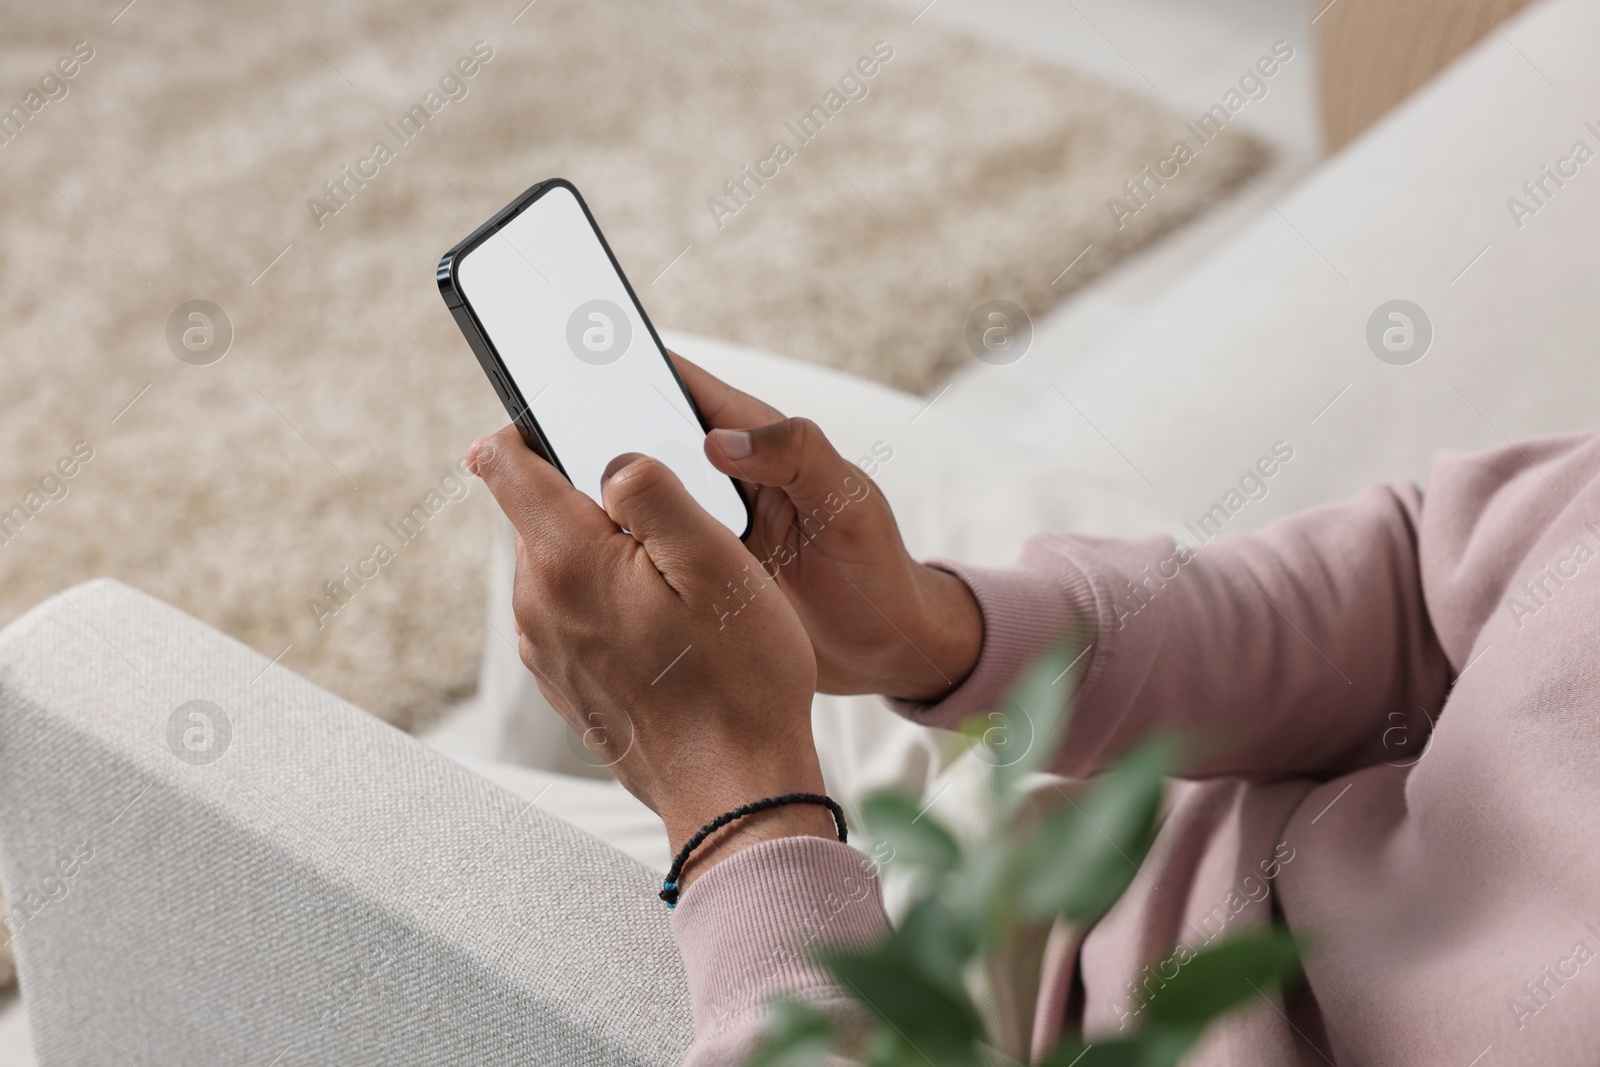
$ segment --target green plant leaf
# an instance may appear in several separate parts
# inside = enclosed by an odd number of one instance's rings
[[[968,995],[962,978],[966,967],[976,954],[979,944],[978,932],[968,918],[953,909],[936,896],[919,900],[890,935],[894,946],[931,981],[942,986],[953,996],[964,1001]]]
[[[1202,1024],[1282,984],[1298,973],[1300,952],[1295,941],[1284,929],[1242,935],[1203,951],[1181,965],[1175,977],[1165,982],[1150,999],[1147,1010],[1150,1022],[1181,1026]]]
[[[893,937],[868,952],[824,952],[823,963],[838,981],[856,997],[859,1002],[887,1024],[920,1055],[940,1064],[974,1063],[975,1043],[982,1036],[978,1016],[964,992],[952,987],[952,975],[929,976],[921,967],[921,960],[907,953],[903,938]]]
[[[830,1020],[811,1006],[790,1000],[780,1000],[770,1004],[763,1041],[746,1067],[800,1067],[823,1063],[835,1045],[836,1033]]]
[[[1147,1027],[1133,1038],[1102,1042],[1086,1043],[1079,1038],[1064,1038],[1051,1055],[1042,1063],[1040,1067],[1174,1067],[1195,1042],[1201,1031],[1195,1027]]]
[[[1174,763],[1176,744],[1166,738],[1144,743],[1112,767],[1080,801],[1069,800],[1046,815],[1022,853],[1019,893],[1022,909],[1033,918],[1043,920],[1059,914],[1075,921],[1092,921],[1110,909],[1134,877],[1153,840],[1166,778]]]
[[[1076,1038],[1069,1039],[1064,1036],[1050,1056],[1043,1061],[1040,1067],[1132,1067],[1140,1063],[1137,1043],[1130,1041],[1088,1043]]]
[[[1008,934],[1018,923],[1015,876],[1017,843],[1009,826],[1001,832],[994,834],[963,853],[963,861],[956,878],[950,878],[944,898],[959,915],[966,928],[973,932],[983,947],[990,948],[1005,942]]]
[[[960,849],[953,835],[934,818],[920,809],[916,801],[907,794],[896,791],[886,791],[871,795],[861,807],[868,836],[888,844],[893,851],[891,862],[902,863],[935,871],[947,871],[956,866],[960,858]]]
[[[867,1042],[863,1057],[866,1067],[925,1067],[927,1060],[898,1033],[890,1027],[880,1024]]]
[[[993,767],[992,782],[996,797],[1009,800],[1019,782],[1027,775],[1047,766],[1056,752],[1063,734],[1071,695],[1071,681],[1066,674],[1083,650],[1074,643],[1061,640],[1048,649],[1021,674],[998,707],[963,724],[962,731],[983,745],[977,757]]]

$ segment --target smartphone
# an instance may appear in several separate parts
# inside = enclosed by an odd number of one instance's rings
[[[611,460],[627,451],[645,454],[669,466],[704,509],[743,540],[751,530],[751,509],[737,482],[712,467],[703,449],[706,425],[581,195],[570,182],[557,178],[534,185],[443,256],[436,274],[443,299],[529,447],[562,472],[574,486],[600,504],[600,475]]]

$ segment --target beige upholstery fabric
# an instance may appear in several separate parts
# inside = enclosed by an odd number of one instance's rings
[[[16,933],[21,980],[40,1063],[78,1065],[141,1063],[272,1064],[676,1064],[691,1038],[681,968],[651,872],[206,626],[132,589],[105,580],[71,588],[0,632],[0,875],[9,901],[41,903]],[[212,702],[210,739],[185,710],[170,744],[172,713],[195,699]]]

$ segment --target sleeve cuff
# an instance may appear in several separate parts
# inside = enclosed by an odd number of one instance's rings
[[[959,685],[936,703],[885,698],[888,706],[902,716],[923,725],[951,729],[965,719],[994,709],[1032,661],[1061,637],[1085,652],[1071,668],[1079,682],[1087,676],[1097,629],[1096,597],[1090,580],[1082,569],[1069,565],[1063,573],[1046,575],[1020,567],[979,567],[936,558],[926,563],[955,575],[969,587],[979,605],[985,630],[979,658],[971,674]]]
[[[766,842],[730,856],[695,881],[685,892],[670,921],[685,963],[698,1042],[759,1018],[769,998],[830,990],[834,982],[811,958],[820,947],[869,947],[888,933],[874,861],[848,845],[806,835]]]

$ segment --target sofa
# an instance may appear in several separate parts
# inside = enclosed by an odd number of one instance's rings
[[[43,1064],[675,1063],[691,1038],[677,957],[654,887],[661,846],[613,847],[580,827],[627,805],[613,783],[578,784],[564,809],[550,801],[551,771],[597,771],[564,763],[561,729],[542,712],[509,647],[505,600],[489,611],[475,740],[424,741],[394,730],[197,621],[114,581],[69,588],[0,632],[0,879],[9,905],[25,908],[14,939],[33,1058]],[[1600,388],[1591,295],[1600,289],[1600,161],[1585,165],[1518,219],[1506,203],[1581,140],[1600,148],[1600,71],[1586,53],[1600,34],[1600,8],[1583,0],[1543,0],[1519,14],[1345,148],[1096,350],[1041,378],[1005,426],[980,427],[919,399],[794,361],[681,334],[668,339],[683,353],[789,412],[813,415],[850,456],[883,439],[896,450],[880,477],[915,551],[1002,563],[1029,530],[1056,526],[1112,535],[1163,529],[1181,537],[1202,516],[1233,532],[1387,479],[1423,479],[1432,452],[1592,427]],[[890,781],[927,790],[960,768],[959,745],[896,721],[871,699],[818,697],[818,736],[873,758],[824,761],[830,785],[850,798]],[[1397,299],[1423,308],[1433,336],[1421,354],[1383,347],[1384,307]],[[1263,494],[1239,491],[1240,473],[1281,440],[1295,453]],[[1040,359],[1004,369],[1025,377]]]

